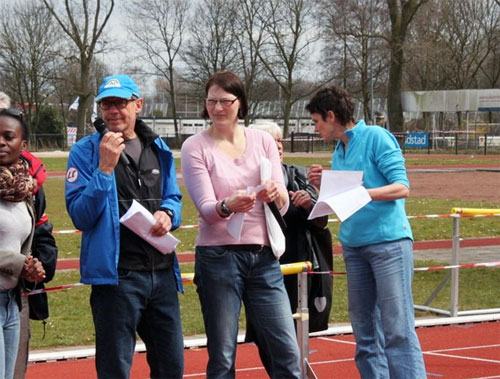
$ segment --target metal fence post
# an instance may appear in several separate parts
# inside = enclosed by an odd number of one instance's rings
[[[450,316],[455,318],[458,314],[459,288],[459,268],[451,268],[451,286],[450,309]],[[460,234],[460,214],[453,214],[453,224],[452,247],[452,265],[459,265]]]
[[[297,275],[298,284],[298,288],[297,292],[298,296],[297,313],[295,317],[297,324],[297,338],[300,351],[300,358],[301,378],[317,378],[309,363],[309,314],[308,307],[307,272],[302,272]]]

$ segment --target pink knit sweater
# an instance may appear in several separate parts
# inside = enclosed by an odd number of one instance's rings
[[[197,246],[206,246],[236,244],[260,244],[269,245],[264,214],[263,203],[258,200],[254,208],[245,215],[240,241],[234,240],[227,231],[226,225],[231,216],[227,218],[220,217],[216,210],[216,203],[228,197],[237,190],[246,190],[249,185],[255,187],[261,184],[260,175],[260,167],[261,157],[267,157],[272,162],[272,178],[286,192],[278,151],[274,141],[270,134],[257,130],[245,128],[246,146],[245,154],[235,160],[216,148],[215,143],[206,130],[187,139],[183,144],[181,152],[181,163],[183,179],[189,193],[199,213],[199,231],[196,242]],[[288,202],[279,210],[282,214],[286,213],[288,206]]]

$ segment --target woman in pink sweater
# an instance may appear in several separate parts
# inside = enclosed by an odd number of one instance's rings
[[[244,87],[239,77],[230,72],[218,72],[207,82],[205,106],[202,116],[211,118],[212,124],[208,129],[187,139],[182,147],[181,158],[183,178],[189,193],[199,212],[199,231],[196,242],[195,282],[201,303],[208,343],[209,359],[206,372],[209,378],[234,377],[239,314],[243,300],[246,314],[273,354],[269,375],[276,378],[300,378],[300,359],[290,307],[279,263],[272,251],[267,233],[263,203],[275,201],[282,215],[287,211],[289,201],[283,179],[278,151],[273,139],[268,133],[243,127],[237,121],[247,116],[248,108]],[[272,162],[272,179],[262,183],[260,179],[260,165],[263,156]],[[228,231],[228,224],[232,217],[241,217],[242,212],[244,217],[239,240],[237,233]]]

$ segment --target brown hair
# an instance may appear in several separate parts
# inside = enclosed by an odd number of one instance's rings
[[[328,111],[332,111],[342,125],[346,125],[350,122],[354,122],[353,113],[354,115],[354,104],[351,97],[345,89],[335,86],[331,86],[322,89],[316,93],[306,106],[305,108],[311,113],[319,113],[325,121]]]
[[[243,119],[247,116],[248,112],[248,106],[247,99],[245,91],[244,86],[241,80],[237,75],[232,72],[228,71],[219,71],[214,74],[207,82],[205,88],[205,95],[207,95],[210,88],[214,85],[216,85],[226,91],[234,95],[238,98],[240,106],[238,113],[238,118]],[[201,117],[205,119],[210,118],[205,104],[204,102],[204,107],[202,112]]]

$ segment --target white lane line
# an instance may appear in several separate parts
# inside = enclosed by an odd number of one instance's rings
[[[492,363],[496,363],[500,364],[500,360],[492,360],[488,359],[478,358],[463,356],[448,354],[437,353],[429,352],[424,352],[424,354],[436,356],[446,357],[450,358],[468,360],[484,362]]]
[[[355,345],[356,343],[353,341],[349,341],[341,340],[332,338],[322,337],[317,338],[323,340],[328,341],[342,343],[351,345]]]
[[[494,344],[490,345],[485,345],[473,346],[458,348],[439,349],[437,350],[430,350],[429,353],[437,353],[451,351],[459,351],[475,349],[490,348],[496,347],[500,347],[500,344]]]

